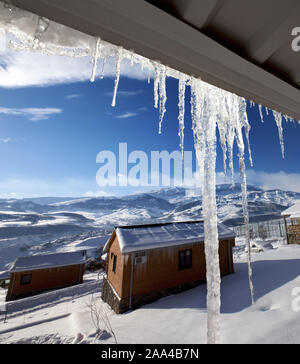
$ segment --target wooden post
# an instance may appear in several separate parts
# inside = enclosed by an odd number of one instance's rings
[[[284,216],[284,220],[286,233],[287,244],[289,244],[289,242],[288,229],[286,220],[286,216]]]

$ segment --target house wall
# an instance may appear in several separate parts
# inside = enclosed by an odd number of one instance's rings
[[[7,295],[7,300],[9,300],[23,297],[50,289],[69,286],[70,285],[82,283],[84,271],[84,264],[70,266],[36,270],[19,272],[12,272],[11,275],[10,282]],[[31,273],[31,283],[22,285],[20,283],[22,275]]]
[[[206,269],[204,247],[204,243],[197,243],[195,244],[183,245],[179,246],[156,249],[145,251],[147,258],[147,263],[137,265],[133,265],[132,296],[138,296],[152,292],[163,290],[167,288],[176,286],[195,281],[204,281],[206,277]],[[130,295],[131,268],[131,254],[124,257],[122,271],[116,272],[115,279],[118,279],[118,286],[122,284],[122,288],[118,293],[121,299],[128,298]],[[219,245],[220,265],[220,270],[222,275],[227,274],[233,271],[232,246],[234,246],[234,240],[222,240]],[[178,269],[178,255],[180,250],[186,250],[192,248],[192,268],[181,270]],[[110,276],[108,276],[108,280],[116,287],[114,282],[111,281]],[[124,265],[124,260],[127,263]],[[117,238],[115,244],[117,243]]]
[[[119,296],[120,297],[122,297],[123,293],[123,274],[125,262],[126,257],[123,254],[122,256],[120,248],[116,234],[110,246],[110,248],[108,254],[106,269],[107,277],[109,281]],[[113,255],[117,256],[116,270],[113,273]]]

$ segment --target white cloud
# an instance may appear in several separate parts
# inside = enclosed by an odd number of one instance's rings
[[[127,97],[131,97],[136,96],[144,92],[142,91],[144,90],[128,91],[122,90],[118,90],[118,94],[117,92],[118,97],[120,96]],[[113,97],[113,93],[112,91],[110,92],[105,92],[104,94],[107,96]]]
[[[131,112],[127,112],[120,114],[116,116],[115,117],[119,119],[125,119],[133,117],[138,115],[137,113]]]
[[[7,50],[0,52],[0,87],[11,88],[37,86],[43,86],[84,81],[90,80],[92,68],[91,58],[87,57],[81,58],[74,58],[55,55],[48,55],[32,52],[15,52]],[[129,60],[123,60],[121,68],[121,76],[129,77],[134,79],[143,80],[147,79],[148,75],[146,71],[142,71],[140,66],[135,64],[132,67]],[[109,58],[105,64],[104,73],[104,77],[115,77],[115,58]],[[96,79],[99,79],[99,75],[103,63],[99,61]]]
[[[81,178],[41,179],[43,178],[7,178],[5,179],[0,179],[0,198],[9,198],[13,196],[16,198],[33,197],[47,197],[51,196],[74,197],[84,196],[87,191],[92,191],[97,190],[97,185],[95,179]]]
[[[80,97],[82,96],[79,94],[71,94],[69,95],[68,95],[64,98],[67,99],[68,99],[68,100]]]
[[[6,138],[0,138],[0,142],[5,143],[11,142],[12,140],[12,138],[8,138],[10,137]]]
[[[62,109],[56,108],[12,108],[0,107],[0,114],[10,115],[21,116],[27,117],[29,120],[36,121],[44,120],[49,119],[51,115],[56,114],[62,113]]]
[[[259,172],[252,170],[247,171],[247,178],[249,184],[255,184],[259,186],[264,189],[279,189],[291,191],[298,192],[300,193],[300,173],[287,173],[283,171],[271,173]]]

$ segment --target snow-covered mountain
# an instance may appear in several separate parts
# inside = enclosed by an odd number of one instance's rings
[[[0,199],[0,270],[17,256],[31,254],[42,251],[47,252],[72,250],[80,248],[95,248],[104,243],[114,226],[145,223],[202,219],[201,190],[180,188],[176,187],[157,190],[147,193],[142,193],[121,197],[58,198],[52,197],[47,198],[17,199]],[[264,190],[255,186],[248,186],[249,210],[250,220],[255,221],[273,219],[280,217],[281,211],[291,205],[294,200],[300,200],[300,193],[278,190]],[[231,226],[242,222],[241,186],[237,184],[233,187],[228,184],[217,185],[217,196],[219,220]]]

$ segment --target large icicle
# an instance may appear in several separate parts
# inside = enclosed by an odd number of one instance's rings
[[[123,49],[120,47],[118,51],[117,59],[116,64],[116,75],[114,87],[113,98],[111,106],[114,107],[115,107],[116,103],[116,98],[117,92],[120,76],[121,64],[123,57]]]
[[[274,116],[275,120],[275,121],[277,125],[279,136],[280,143],[281,147],[282,157],[283,159],[285,156],[283,132],[282,123],[282,114],[274,110],[273,111]]]
[[[249,284],[251,299],[252,304],[254,304],[254,291],[252,279],[251,253],[251,251],[249,225],[248,200],[247,191],[247,185],[245,165],[244,158],[244,145],[242,132],[242,128],[246,126],[246,133],[248,133],[247,129],[247,125],[248,121],[246,109],[246,101],[242,98],[238,98],[238,104],[239,114],[237,115],[238,119],[236,121],[236,136],[239,152],[239,166],[242,182],[241,181],[242,197],[242,205],[246,236],[246,240],[248,263],[248,276]],[[249,140],[247,136],[248,142],[249,144]],[[245,119],[247,122],[246,124]]]
[[[202,203],[204,222],[205,250],[206,262],[207,296],[207,343],[212,344],[219,343],[220,339],[220,285],[219,248],[217,217],[216,192],[216,176],[215,172],[216,156],[216,115],[214,111],[216,108],[214,94],[215,87],[208,87],[199,80],[193,80],[192,84],[193,104],[192,102],[193,121],[193,125],[195,136],[195,144],[196,154],[200,170],[203,172],[202,195]],[[199,98],[204,97],[203,103]]]
[[[253,167],[252,153],[251,150],[249,134],[250,134],[251,127],[248,120],[247,109],[247,103],[245,99],[244,98],[240,98],[240,113],[241,123],[241,127],[244,127],[247,143],[248,148],[249,160],[251,167]]]
[[[163,65],[160,66],[159,79],[159,134],[161,134],[163,120],[166,110],[166,106],[165,108],[167,98],[166,93],[166,67]]]
[[[98,61],[100,55],[101,39],[98,37],[95,42],[94,57],[93,55],[92,63],[93,65],[92,72],[90,80],[92,82],[96,81],[95,80],[96,73]]]
[[[185,97],[186,83],[186,79],[184,75],[180,74],[178,90],[179,100],[178,104],[179,110],[178,118],[179,124],[179,130],[178,134],[180,138],[180,143],[181,155],[183,161],[184,149],[184,125],[185,105]]]
[[[158,101],[159,95],[158,97],[158,92],[160,77],[160,70],[158,65],[155,66],[154,77],[154,85],[153,83],[154,91],[154,107],[157,108],[158,106]]]

